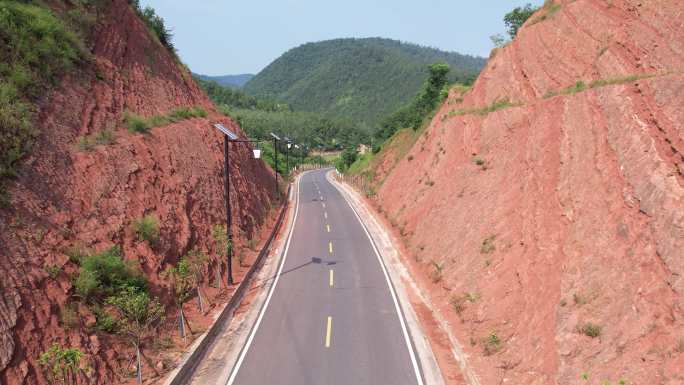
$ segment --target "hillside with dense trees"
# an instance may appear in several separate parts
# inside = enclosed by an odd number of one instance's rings
[[[485,64],[484,59],[381,38],[361,39],[339,39],[305,44],[290,50],[272,63],[244,86],[244,90],[251,95],[279,100],[289,104],[295,110],[318,112],[330,116],[338,116],[351,119],[363,126],[374,127],[385,117],[411,101],[429,75],[428,66],[439,61],[450,65],[449,82],[471,83]]]

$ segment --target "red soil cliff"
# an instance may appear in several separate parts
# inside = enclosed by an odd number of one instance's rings
[[[471,91],[463,95],[453,92],[413,147],[390,171],[387,157],[379,170],[378,180],[385,180],[378,192],[380,209],[404,236],[414,270],[465,351],[461,366],[484,384],[640,384],[684,384],[684,116],[684,2],[677,0],[649,1],[625,0],[562,0],[549,3],[528,20],[513,43],[495,52]]]
[[[86,64],[63,80],[60,87],[45,96],[39,107],[40,137],[21,168],[18,179],[11,183],[12,207],[0,213],[0,384],[43,384],[45,380],[36,361],[38,356],[54,343],[82,348],[92,369],[88,383],[112,383],[126,381],[130,367],[131,348],[119,337],[88,331],[94,317],[85,305],[74,302],[71,276],[79,269],[64,252],[77,244],[98,252],[113,245],[121,245],[125,259],[137,261],[151,283],[151,291],[168,306],[166,334],[172,334],[174,321],[171,290],[158,276],[164,269],[193,248],[210,254],[207,276],[215,277],[215,270],[223,265],[211,235],[211,226],[225,222],[223,191],[223,141],[211,124],[221,122],[241,134],[236,124],[216,111],[206,96],[193,81],[189,71],[154,38],[125,0],[113,0],[100,7],[97,24],[87,40],[91,56]],[[252,160],[250,149],[243,145],[232,148],[232,199],[237,251],[249,242],[251,249],[265,231],[275,204],[273,193],[273,173],[260,161]],[[208,113],[207,118],[195,118],[152,129],[149,134],[130,134],[121,124],[124,111],[145,116],[168,113],[181,106],[204,108]],[[131,221],[148,214],[158,217],[161,234],[159,244],[152,248],[146,243],[137,242],[130,228]],[[97,146],[91,151],[78,150],[78,138],[104,130],[114,130],[117,139],[111,144]],[[65,325],[65,306],[69,302],[77,312],[76,324]],[[236,266],[238,277],[248,268]]]

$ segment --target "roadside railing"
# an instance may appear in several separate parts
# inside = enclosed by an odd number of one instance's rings
[[[377,198],[377,193],[373,184],[366,176],[362,175],[352,175],[341,173],[337,170],[332,174],[338,179],[336,180],[342,181],[350,185],[365,196],[366,198],[374,200]]]

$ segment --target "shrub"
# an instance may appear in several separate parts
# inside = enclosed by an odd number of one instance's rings
[[[54,265],[50,265],[45,267],[45,269],[48,274],[50,278],[55,279],[58,277],[62,270],[61,266]]]
[[[124,120],[125,124],[130,132],[135,133],[147,133],[152,127],[149,122],[145,119],[139,116],[128,113],[124,115]]]
[[[147,282],[140,272],[130,264],[126,264],[121,257],[121,250],[117,245],[100,253],[85,257],[81,261],[81,265],[79,273],[74,282],[76,292],[82,297],[87,299],[96,296],[101,298],[115,294],[124,287],[132,287],[143,292],[147,287]]]
[[[88,370],[81,361],[85,356],[83,352],[76,348],[64,348],[55,343],[50,349],[39,356],[38,362],[41,366],[46,377],[50,383],[75,384],[80,373]]]
[[[117,332],[117,323],[116,319],[99,305],[96,305],[91,308],[96,318],[95,328],[100,331],[108,333],[113,333]]]
[[[75,278],[74,283],[75,290],[78,295],[84,299],[88,299],[96,290],[99,286],[98,276],[94,271],[86,270],[81,270],[77,277]]]
[[[460,316],[465,309],[466,307],[466,299],[462,296],[452,296],[449,301],[450,305],[451,305],[453,310]]]
[[[483,254],[488,254],[494,251],[495,251],[495,246],[494,242],[496,238],[495,234],[490,236],[484,239],[481,245],[480,252]]]
[[[483,338],[483,344],[484,354],[488,356],[496,353],[501,350],[502,346],[502,341],[495,332],[491,332],[487,337]]]
[[[600,336],[602,332],[602,327],[599,325],[595,324],[591,322],[587,322],[585,323],[577,326],[580,333],[590,337],[595,338]]]
[[[156,243],[158,240],[160,235],[158,221],[153,215],[147,215],[137,220],[133,221],[132,227],[139,241],[146,241],[151,244]]]

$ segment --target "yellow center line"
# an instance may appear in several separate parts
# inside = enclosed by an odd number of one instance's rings
[[[334,286],[334,271],[331,269],[329,272],[329,286],[332,287]]]
[[[329,348],[331,343],[332,323],[332,317],[330,316],[328,316],[327,321],[326,335],[325,342],[325,347],[328,348]]]
[[[329,251],[331,255],[333,252],[332,242],[329,242]]]
[[[330,234],[331,230],[330,226],[328,223],[326,226],[328,234],[329,232]]]

